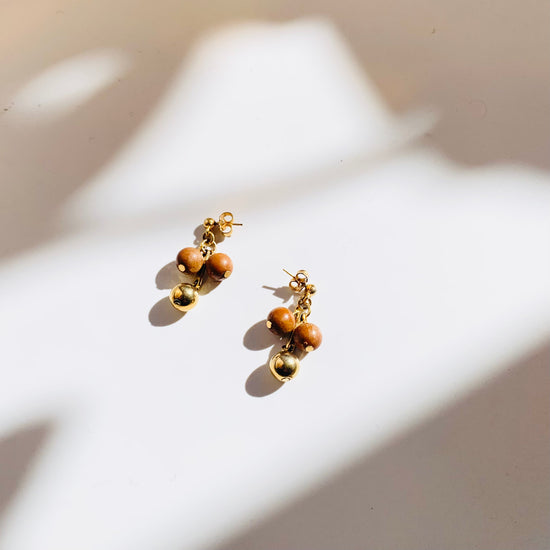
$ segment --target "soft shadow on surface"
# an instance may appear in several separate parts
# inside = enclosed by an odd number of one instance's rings
[[[0,148],[3,158],[10,161],[1,163],[0,172],[3,187],[0,214],[3,229],[0,233],[0,257],[48,240],[60,233],[56,221],[66,200],[112,159],[157,105],[179,66],[186,49],[192,40],[190,29],[198,22],[190,23],[178,7],[165,0],[152,4],[133,5],[133,18],[128,18],[127,4],[120,1],[75,4],[67,0],[36,2],[24,0],[8,7],[2,6],[5,32],[1,38],[8,43],[0,52],[0,62],[4,69],[13,68],[3,80],[0,92]],[[102,51],[106,48],[128,59],[128,68],[86,100],[60,113],[50,113],[37,100],[36,115],[18,113],[18,101],[12,102],[18,91],[43,71],[87,52]]]
[[[218,288],[225,281],[217,281],[207,276],[206,275],[203,284],[198,292],[200,296],[208,295],[210,293],[214,290]]]
[[[181,312],[173,307],[167,295],[156,302],[149,312],[148,318],[151,325],[161,327],[170,325],[178,321],[186,315],[186,312]],[[155,278],[155,282],[158,289],[163,290],[170,290],[179,283],[184,282],[181,274],[177,268],[175,260],[167,264],[160,269]]]
[[[279,298],[285,302],[289,300],[296,294],[292,291],[288,285],[283,286],[279,287],[271,287],[263,284],[262,288],[273,291],[272,293],[275,297]]]
[[[550,547],[550,397],[550,345],[542,349],[506,370],[469,395],[332,479],[301,499],[291,502],[283,509],[221,546],[216,550],[372,550],[462,550],[471,548],[509,550],[539,550]]]
[[[42,423],[24,428],[0,440],[0,522],[11,501],[24,481],[34,459],[45,443],[51,431],[49,423]]]
[[[245,389],[248,394],[254,397],[264,397],[276,391],[286,384],[292,384],[292,381],[284,382],[278,381],[271,373],[269,364],[273,356],[281,351],[283,341],[267,331],[264,323],[263,327],[271,336],[271,341],[269,345],[273,345],[268,354],[267,361],[251,373],[247,379],[245,385]],[[295,351],[294,353],[298,358],[301,361],[306,354]],[[255,328],[258,324],[252,326]],[[274,339],[276,341],[273,346]]]
[[[196,227],[193,232],[194,238],[193,245],[197,246],[202,242],[205,229],[203,225],[201,224]]]
[[[160,269],[155,278],[155,282],[158,289],[163,290],[170,290],[175,286],[181,283],[193,283],[197,277],[196,274],[189,274],[180,272],[178,269],[175,261],[168,263]],[[198,293],[202,296],[208,294],[218,287],[223,281],[216,281],[205,275],[202,286]]]
[[[243,344],[248,350],[257,351],[271,347],[277,337],[267,329],[265,319],[257,322],[248,329],[243,338]]]
[[[278,381],[271,373],[268,364],[264,364],[253,371],[247,379],[245,385],[245,390],[250,396],[257,397],[264,397],[273,393],[281,388],[285,383]]]
[[[149,312],[149,322],[154,326],[161,327],[170,325],[182,319],[187,313],[178,310],[171,305],[168,295],[160,300],[153,306]]]
[[[9,255],[58,235],[57,219],[67,198],[112,160],[158,104],[190,48],[200,37],[218,27],[240,21],[258,20],[284,23],[311,15],[326,17],[349,43],[359,62],[358,68],[372,79],[385,103],[397,115],[426,107],[441,115],[437,127],[426,135],[423,143],[445,153],[451,160],[468,165],[485,165],[497,162],[516,162],[549,169],[548,142],[550,138],[550,67],[547,61],[550,37],[547,31],[550,5],[544,2],[507,0],[497,3],[462,2],[460,11],[449,1],[412,3],[401,0],[390,4],[377,0],[359,5],[355,0],[292,3],[266,2],[255,4],[241,0],[209,6],[208,10],[196,10],[189,5],[168,0],[133,5],[130,19],[126,2],[121,0],[76,4],[66,0],[35,2],[20,0],[4,12],[6,51],[0,57],[5,67],[18,67],[3,79],[0,148],[8,162],[2,164],[3,199],[0,203],[0,217],[6,230],[0,232],[0,255]],[[109,47],[129,58],[130,69],[77,108],[34,124],[31,119],[22,125],[12,100],[19,89],[46,68],[84,52]],[[188,205],[197,208],[197,200]]]
[[[248,394],[254,397],[264,397],[273,393],[282,387],[284,384],[276,379],[271,373],[269,366],[269,361],[273,355],[279,351],[282,344],[280,339],[268,330],[266,326],[266,320],[262,319],[251,326],[246,332],[243,337],[243,345],[248,349],[252,351],[258,351],[266,349],[272,346],[267,362],[257,368],[250,374],[245,383],[245,389]],[[276,296],[279,289],[264,286],[263,288],[275,291]]]
[[[193,232],[194,236],[194,245],[197,246],[203,241],[203,236],[205,231],[205,227],[201,224],[196,227]],[[217,246],[225,240],[226,236],[220,231],[218,226],[213,227],[213,232],[215,236],[215,239]],[[215,216],[209,216],[214,218],[217,222],[219,215],[217,219]]]
[[[185,316],[188,312],[181,312],[173,307],[167,295],[160,299],[149,311],[148,318],[151,325],[161,327],[170,325],[178,321]],[[155,278],[155,282],[158,289],[163,290],[170,290],[175,286],[181,283],[192,283],[196,278],[196,274],[191,274],[181,273],[177,268],[176,261],[168,263],[160,269]],[[219,286],[221,282],[212,279],[206,275],[201,288],[198,292],[199,296],[203,296],[207,295]]]
[[[170,290],[175,286],[183,281],[183,275],[177,268],[176,262],[172,261],[167,264],[160,269],[155,278],[155,282],[158,289],[163,290]]]

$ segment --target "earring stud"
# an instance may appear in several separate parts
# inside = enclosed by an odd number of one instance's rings
[[[266,326],[271,332],[280,337],[287,340],[280,352],[274,355],[270,361],[270,370],[274,377],[283,382],[293,379],[298,373],[300,366],[300,361],[297,356],[297,352],[312,352],[322,344],[322,335],[320,329],[315,325],[308,322],[312,303],[311,296],[316,293],[316,287],[309,283],[309,274],[304,270],[299,270],[295,276],[283,269],[291,278],[289,287],[301,295],[293,312],[288,307],[278,307],[272,310],[267,317]]]
[[[177,267],[180,272],[195,275],[194,283],[180,283],[171,290],[169,298],[172,306],[180,311],[185,312],[194,308],[198,301],[198,293],[204,282],[206,275],[219,282],[229,277],[233,271],[233,264],[231,259],[228,255],[221,253],[216,253],[216,239],[214,231],[217,229],[224,237],[231,237],[233,230],[233,226],[241,226],[242,224],[234,222],[234,218],[232,212],[223,212],[217,221],[212,218],[206,218],[203,223],[204,229],[202,241],[198,247],[187,247],[179,251],[176,258]]]

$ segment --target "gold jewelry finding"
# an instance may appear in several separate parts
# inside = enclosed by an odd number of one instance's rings
[[[321,345],[322,337],[320,329],[315,325],[308,322],[312,304],[311,297],[317,290],[315,286],[309,283],[309,274],[304,270],[300,270],[294,275],[283,269],[291,278],[289,287],[301,295],[292,313],[287,307],[278,307],[271,311],[267,318],[266,325],[269,330],[281,338],[287,340],[280,352],[273,356],[269,364],[271,372],[278,380],[285,382],[295,377],[300,367],[300,362],[296,354],[297,351],[308,352],[314,351]]]
[[[214,232],[217,228],[224,237],[231,237],[233,230],[233,226],[241,226],[242,224],[234,222],[233,214],[229,212],[223,212],[217,221],[210,217],[205,219],[203,223],[204,229],[202,241],[198,247],[187,247],[179,251],[176,260],[177,267],[180,272],[194,275],[195,277],[192,283],[181,283],[175,286],[170,293],[169,299],[173,307],[183,312],[188,311],[195,307],[198,301],[198,294],[207,275],[218,282],[229,277],[233,271],[233,264],[231,258],[225,254],[216,252],[216,237]]]

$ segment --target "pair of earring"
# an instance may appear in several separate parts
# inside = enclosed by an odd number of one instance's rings
[[[300,367],[300,355],[313,351],[321,345],[322,337],[320,329],[315,325],[308,322],[312,304],[311,297],[316,291],[316,287],[309,283],[309,276],[306,271],[300,269],[295,276],[284,270],[291,278],[289,287],[300,296],[293,311],[285,307],[277,307],[270,312],[266,321],[267,328],[274,334],[285,342],[280,351],[272,357],[269,364],[271,373],[282,383],[294,378]],[[233,263],[228,255],[216,251],[216,233],[224,237],[231,237],[234,226],[243,225],[235,222],[232,212],[223,212],[217,221],[212,218],[206,218],[203,223],[204,229],[202,241],[198,247],[185,247],[177,254],[176,264],[179,271],[194,276],[193,281],[176,285],[170,292],[170,301],[173,307],[180,311],[186,312],[195,307],[198,301],[198,294],[207,276],[218,282],[223,281],[233,273]]]

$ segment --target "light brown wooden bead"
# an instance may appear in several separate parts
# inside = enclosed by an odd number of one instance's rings
[[[270,312],[267,318],[266,325],[270,331],[279,336],[283,336],[291,332],[295,327],[295,317],[287,307],[277,307]]]
[[[206,265],[208,273],[211,277],[217,281],[221,281],[229,277],[233,270],[233,265],[232,261],[228,255],[221,253],[215,253],[208,259]]]
[[[295,328],[293,339],[294,343],[297,348],[305,351],[310,352],[318,348],[322,342],[322,335],[320,329],[315,325],[311,323],[302,323]]]
[[[190,273],[197,273],[202,267],[204,263],[204,258],[200,250],[196,248],[192,247],[188,247],[181,250],[178,254],[176,259],[178,268],[180,271]]]

